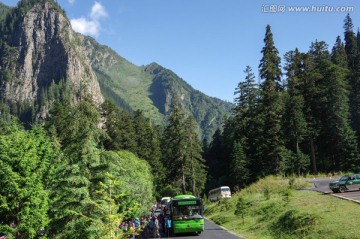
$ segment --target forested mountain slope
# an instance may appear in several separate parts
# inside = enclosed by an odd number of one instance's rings
[[[185,111],[189,115],[193,115],[196,120],[201,134],[206,139],[209,141],[215,130],[221,127],[222,120],[231,112],[232,104],[219,99],[207,96],[201,92],[194,89],[182,79],[173,72],[155,63],[144,66],[137,66],[131,63],[119,55],[110,48],[100,44],[90,37],[78,35],[86,49],[87,55],[98,78],[103,95],[119,107],[129,111],[142,110],[145,116],[149,117],[156,123],[162,123],[170,109],[171,101],[174,96],[180,99],[182,105]]]

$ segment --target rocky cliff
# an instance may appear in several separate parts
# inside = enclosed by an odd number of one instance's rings
[[[72,29],[69,21],[56,3],[48,0],[28,1],[24,0],[19,3],[17,8],[12,9],[8,14],[6,21],[2,22],[0,40],[1,44],[0,57],[0,72],[2,72],[0,80],[1,93],[0,98],[9,103],[34,102],[38,99],[43,91],[53,83],[57,84],[62,80],[66,82],[70,85],[72,96],[74,102],[78,101],[82,94],[89,93],[96,104],[102,103],[103,99],[96,76],[91,67],[88,59],[83,50],[77,35]]]

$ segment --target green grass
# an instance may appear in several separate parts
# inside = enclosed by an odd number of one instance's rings
[[[353,239],[360,238],[360,229],[359,225],[360,211],[360,205],[355,203],[327,195],[312,191],[294,189],[308,186],[308,179],[304,178],[297,178],[292,181],[292,185],[290,188],[289,179],[271,176],[263,179],[234,195],[231,199],[213,203],[206,204],[205,216],[215,222],[234,232],[245,239],[256,239],[261,238],[268,239],[295,238],[323,239],[321,238],[334,239]],[[243,199],[244,205],[238,211],[238,216],[234,215],[239,196]]]

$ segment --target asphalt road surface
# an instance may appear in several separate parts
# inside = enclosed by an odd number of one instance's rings
[[[237,236],[223,228],[210,221],[205,219],[205,231],[200,234],[201,235],[187,234],[180,234],[173,237],[162,236],[162,238],[186,239],[241,239],[243,238]]]
[[[329,185],[330,182],[338,181],[339,177],[334,177],[330,178],[320,178],[311,180],[310,182],[314,183],[314,187],[310,190],[318,191],[323,193],[330,194],[333,196],[344,199],[352,201],[360,204],[360,190],[348,191],[344,193],[334,193],[330,190]]]

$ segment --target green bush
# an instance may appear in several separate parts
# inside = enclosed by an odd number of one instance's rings
[[[257,209],[255,213],[263,217],[258,221],[267,221],[273,218],[277,215],[283,210],[283,206],[277,202],[269,202],[267,203],[266,203],[258,209]]]
[[[212,221],[219,225],[223,225],[225,223],[229,222],[230,220],[231,219],[225,216],[219,215],[218,216],[214,216],[212,219]]]
[[[220,199],[219,204],[222,212],[223,211],[230,211],[232,207],[231,203],[229,199]]]
[[[280,215],[278,219],[270,226],[272,234],[277,238],[292,238],[298,238],[303,237],[313,232],[317,223],[319,218],[313,214],[302,212],[292,209],[285,212],[284,214]]]

